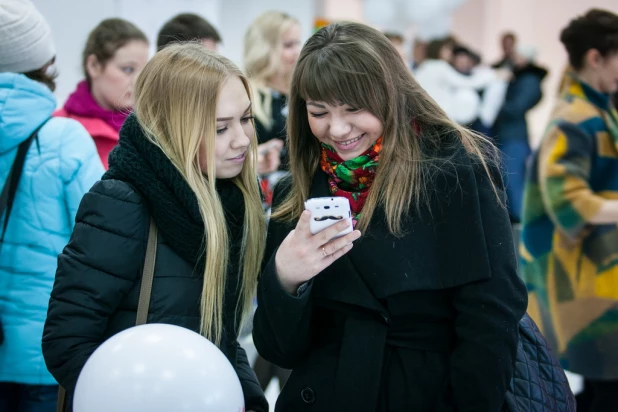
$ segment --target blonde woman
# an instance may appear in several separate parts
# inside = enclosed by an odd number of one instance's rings
[[[257,350],[267,360],[293,371],[278,399],[275,411],[325,410],[367,412],[408,411],[501,411],[514,370],[518,338],[518,323],[526,310],[526,290],[516,271],[515,251],[507,212],[500,199],[504,199],[504,189],[496,163],[496,150],[483,138],[455,124],[419,86],[388,39],[378,31],[357,23],[335,23],[315,33],[304,46],[292,78],[288,124],[291,178],[280,181],[275,192],[267,242],[265,267],[260,280],[253,334]],[[350,201],[356,231],[331,241],[348,223],[343,221],[314,235],[309,230],[310,213],[303,210],[307,198],[341,196]]]
[[[269,156],[280,153],[286,137],[285,125],[287,116],[287,96],[289,92],[291,74],[299,54],[301,45],[301,28],[297,19],[285,13],[274,11],[270,11],[261,15],[254,21],[245,34],[244,51],[244,65],[255,97],[254,110],[257,138],[260,145],[260,155]],[[265,173],[271,172],[277,169],[278,163],[274,159],[269,163],[270,167],[259,171]]]
[[[264,246],[265,224],[255,170],[256,152],[249,88],[245,77],[231,62],[198,44],[170,45],[156,54],[138,78],[135,89],[135,114],[128,117],[120,133],[119,146],[111,153],[108,173],[83,198],[72,237],[60,257],[43,337],[43,349],[48,369],[69,393],[73,392],[79,373],[90,355],[110,336],[134,325],[149,223],[152,216],[159,231],[157,256],[148,322],[175,324],[203,334],[220,348],[235,368],[243,388],[247,410],[267,412],[268,405],[237,338],[242,317],[251,306]]]

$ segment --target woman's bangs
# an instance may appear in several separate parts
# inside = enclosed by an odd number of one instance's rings
[[[301,98],[306,101],[322,102],[332,106],[346,104],[355,107],[368,109],[372,108],[367,100],[367,95],[375,85],[371,87],[368,74],[363,72],[348,70],[340,59],[327,58],[319,53],[315,53],[304,60],[299,68],[298,91]]]

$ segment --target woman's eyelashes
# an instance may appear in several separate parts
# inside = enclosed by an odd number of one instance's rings
[[[323,117],[323,116],[327,114],[327,112],[319,112],[317,113],[313,112],[309,112],[312,117],[317,118]],[[347,108],[346,107],[346,112],[351,113],[357,113],[362,110],[357,108],[351,107]]]
[[[246,124],[250,122],[254,119],[254,116],[248,115],[250,116],[245,116],[240,119],[240,120],[242,124]],[[220,135],[227,131],[229,127],[227,125],[222,127],[221,127],[216,130],[217,135]]]
[[[318,113],[316,113],[310,112],[310,115],[315,118],[323,117],[323,116],[327,114],[326,112]]]

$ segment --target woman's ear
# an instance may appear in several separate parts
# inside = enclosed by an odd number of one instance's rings
[[[600,52],[596,49],[589,49],[584,56],[584,61],[585,65],[594,69],[598,68],[602,63],[603,61],[603,57]]]
[[[103,70],[103,68],[96,56],[92,54],[87,57],[86,64],[86,69],[88,73],[88,75],[91,80],[96,78],[100,76]]]

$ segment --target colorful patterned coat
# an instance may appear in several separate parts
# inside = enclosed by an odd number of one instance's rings
[[[618,114],[610,102],[610,96],[601,94],[573,77],[556,106],[540,147],[532,158],[525,188],[521,252],[523,276],[529,291],[529,313],[537,323],[559,357],[564,368],[592,379],[618,379],[618,224],[594,225],[589,223],[606,199],[618,199]]]

